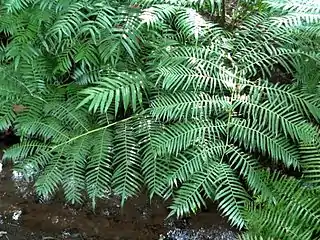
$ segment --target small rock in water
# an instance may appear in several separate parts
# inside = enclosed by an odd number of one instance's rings
[[[82,237],[79,231],[77,230],[79,229],[73,228],[68,228],[70,229],[65,229],[62,233],[62,238],[67,239],[82,239]]]
[[[23,174],[20,172],[14,170],[12,173],[12,180],[15,181],[22,181],[23,179]]]
[[[18,221],[20,217],[22,214],[22,210],[18,210],[14,211],[12,218],[13,220]]]

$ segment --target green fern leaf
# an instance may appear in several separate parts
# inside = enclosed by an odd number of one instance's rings
[[[264,128],[259,127],[255,124],[248,121],[237,119],[233,119],[232,127],[230,133],[231,138],[240,142],[244,147],[250,151],[258,150],[264,154],[269,154],[275,161],[279,160],[283,162],[287,166],[300,167],[298,153],[295,147],[285,138],[281,137],[277,137],[273,135],[268,131]]]
[[[142,118],[137,121],[136,125],[136,129],[141,129],[137,133],[138,139],[139,137],[139,142],[142,160],[141,165],[141,169],[144,180],[148,188],[150,199],[155,195],[163,197],[164,192],[167,187],[168,165],[168,161],[165,157],[161,157],[156,154],[156,147],[153,141],[153,137],[156,135],[159,130],[159,126],[151,119],[147,118]]]
[[[256,85],[255,88],[260,89],[267,92],[267,97],[271,103],[275,98],[279,102],[285,103],[289,106],[292,106],[295,110],[308,117],[313,116],[317,122],[320,122],[320,108],[319,103],[316,102],[314,96],[311,94],[304,93],[300,90],[293,86],[279,85],[269,85],[268,82],[260,85]]]
[[[205,142],[199,146],[189,149],[180,154],[171,161],[170,167],[169,178],[168,180],[170,185],[173,186],[178,187],[180,183],[188,181],[190,177],[194,174],[200,171],[205,171],[205,169],[210,162],[212,162],[212,159],[217,159],[222,156],[226,146],[222,141],[217,140],[213,142]]]
[[[114,172],[112,178],[112,186],[115,193],[121,195],[121,205],[123,205],[125,201],[129,197],[136,195],[140,188],[143,181],[140,171],[141,165],[141,160],[138,152],[138,148],[137,139],[135,138],[133,126],[129,122],[125,122],[119,124],[116,128],[114,143],[115,144],[114,149],[115,155],[113,164]]]
[[[117,114],[121,102],[125,110],[127,110],[130,103],[135,112],[137,105],[142,103],[142,90],[145,80],[145,76],[137,72],[136,73],[118,72],[114,72],[113,74],[103,78],[102,81],[95,83],[96,87],[91,87],[86,89],[81,92],[82,94],[89,95],[79,104],[78,108],[82,106],[89,102],[90,102],[89,111],[97,112],[98,108],[101,113],[106,113],[113,101],[115,104],[115,113]]]
[[[93,209],[96,205],[96,198],[101,198],[105,196],[106,192],[111,190],[110,187],[112,175],[111,167],[112,163],[112,156],[113,158],[112,149],[113,146],[112,141],[113,137],[111,131],[107,129],[103,129],[105,130],[100,131],[93,135],[95,142],[94,142],[88,158],[88,162],[86,172],[86,180],[87,190],[89,197],[92,201]]]
[[[61,157],[61,151],[60,153],[54,156],[51,160],[49,164],[45,167],[43,172],[37,179],[35,183],[35,185],[36,191],[39,196],[50,196],[54,195],[54,194],[62,182],[63,176],[63,163]]]
[[[218,206],[222,213],[227,216],[231,222],[231,224],[236,226],[241,229],[245,226],[244,217],[244,204],[249,200],[249,196],[239,181],[232,169],[226,164],[218,164],[218,174],[216,181],[217,186],[216,191],[215,200],[218,200],[219,204]]]
[[[16,144],[12,146],[4,151],[3,160],[9,160],[14,162],[20,162],[30,156],[38,154],[47,152],[50,148],[47,144],[39,141],[33,140],[26,140],[21,143],[17,144]]]
[[[240,105],[240,111],[255,119],[260,126],[264,126],[276,135],[280,133],[281,129],[286,137],[290,136],[294,140],[297,142],[301,141],[308,142],[312,142],[317,134],[317,132],[312,125],[307,122],[304,117],[286,106],[280,106],[273,103],[267,102],[261,102],[253,97],[247,100],[237,99],[235,101],[236,105]]]
[[[312,184],[317,187],[320,187],[320,150],[319,146],[311,144],[301,144],[301,151],[300,149],[301,157],[301,163],[304,176],[303,177],[305,181]]]
[[[10,102],[2,102],[0,103],[2,107],[0,115],[0,132],[2,132],[8,129],[12,126],[13,122],[15,121],[16,115]]]
[[[64,166],[63,172],[63,178],[62,182],[65,194],[65,199],[73,204],[78,203],[82,203],[82,192],[85,188],[85,175],[86,171],[87,158],[89,154],[89,150],[90,144],[88,147],[88,142],[90,143],[87,138],[82,138],[77,141],[73,141],[73,145],[69,146],[65,149],[67,153],[65,161],[69,163]]]
[[[154,141],[157,147],[159,155],[168,154],[177,155],[181,150],[185,150],[190,146],[201,143],[203,143],[206,138],[207,137],[212,140],[216,139],[225,134],[227,125],[222,122],[217,120],[216,123],[209,121],[198,121],[182,123],[177,123],[169,126],[164,129],[164,132],[160,132],[156,137],[155,135]]]
[[[216,187],[216,181],[218,174],[217,170],[219,168],[216,164],[212,164],[207,167],[205,171],[199,171],[192,175],[188,181],[182,184],[182,185],[177,192],[172,204],[169,208],[171,209],[169,216],[173,215],[177,215],[179,217],[192,212],[194,213],[203,206],[206,206],[205,199],[202,195],[202,191],[206,192],[205,193],[205,197],[209,197],[214,196],[215,191]]]
[[[215,96],[211,96],[205,93],[182,92],[178,93],[163,95],[159,96],[156,100],[151,103],[151,111],[152,115],[156,118],[167,120],[179,120],[186,119],[190,117],[191,119],[198,118],[209,118],[213,114],[218,115],[219,112],[229,109],[230,105],[225,99]]]
[[[257,160],[252,158],[251,156],[245,153],[237,146],[232,145],[228,147],[226,152],[231,168],[239,171],[240,175],[244,176],[244,177],[250,188],[253,190],[254,194],[260,194],[267,198],[273,197],[271,191],[265,182],[261,174],[260,173],[259,164]]]

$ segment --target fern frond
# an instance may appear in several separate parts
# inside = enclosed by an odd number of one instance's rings
[[[318,0],[310,0],[306,1],[302,0],[297,0],[293,1],[289,0],[264,0],[264,2],[265,2],[271,6],[276,9],[281,9],[285,11],[301,13],[309,12],[320,13],[320,4]]]
[[[106,76],[109,71],[110,73],[111,67],[105,66],[91,67],[91,68],[82,65],[80,66],[74,70],[72,78],[73,78],[76,84],[82,85],[86,85],[97,82],[102,78]]]
[[[39,196],[50,196],[54,195],[54,194],[60,185],[62,181],[63,177],[63,161],[61,158],[61,151],[60,153],[56,155],[50,160],[49,164],[45,167],[43,172],[42,173],[37,179],[35,183],[35,185],[36,191]]]
[[[290,27],[302,27],[307,24],[311,24],[315,23],[315,24],[319,22],[320,18],[320,10],[318,13],[306,12],[298,12],[296,13],[292,12],[280,17],[275,17],[271,18],[272,21],[274,26],[285,26],[289,28]]]
[[[177,192],[177,196],[174,200],[173,204],[170,207],[172,210],[170,214],[176,214],[180,216],[184,213],[194,212],[203,205],[205,206],[205,198],[208,198],[219,201],[219,207],[223,212],[223,214],[227,215],[233,225],[236,225],[241,228],[244,226],[244,220],[242,214],[244,207],[244,202],[248,199],[245,191],[228,165],[214,162],[206,166],[208,167],[204,171],[200,171],[192,175],[192,176],[188,181],[183,184]],[[205,197],[201,196],[204,194]]]
[[[80,109],[76,109],[78,104],[77,98],[70,98],[67,102],[62,99],[57,99],[57,96],[54,96],[54,97],[50,99],[49,103],[44,105],[44,112],[47,116],[51,116],[57,119],[67,125],[69,129],[80,129],[86,131],[88,131],[90,124],[87,114],[87,110],[84,108]]]
[[[217,180],[217,186],[215,198],[219,203],[218,207],[224,215],[228,217],[232,225],[236,226],[241,229],[245,226],[243,211],[244,211],[244,204],[248,201],[249,197],[247,193],[239,181],[237,177],[230,167],[226,164],[219,164],[218,170],[219,174]]]
[[[279,102],[285,103],[289,106],[291,106],[297,111],[306,116],[310,117],[314,117],[316,121],[320,122],[320,107],[316,100],[315,96],[311,94],[306,93],[300,90],[296,86],[276,85],[271,85],[267,83],[262,84],[253,86],[262,91],[266,91],[269,101],[272,102],[276,99]]]
[[[139,142],[142,160],[141,165],[141,171],[148,189],[149,194],[151,199],[155,194],[162,197],[163,197],[164,190],[167,188],[168,165],[169,165],[167,157],[159,156],[157,154],[157,149],[153,139],[157,134],[161,126],[155,123],[153,119],[145,118],[141,118],[143,119],[138,119],[136,129],[140,129],[137,133],[139,138]]]
[[[158,80],[158,84],[161,84],[163,89],[172,91],[173,92],[179,90],[201,90],[207,89],[211,92],[220,91],[229,85],[230,78],[234,78],[234,72],[221,63],[225,60],[224,56],[227,54],[222,49],[215,46],[211,47],[188,47],[170,48],[164,58],[162,58],[157,70]]]
[[[35,0],[7,0],[3,3],[4,5],[6,10],[10,13],[15,13],[24,9],[31,5],[31,4],[35,2]]]
[[[194,213],[203,206],[206,206],[205,198],[211,197],[211,199],[214,195],[216,187],[216,180],[218,177],[218,167],[216,163],[208,165],[205,171],[199,171],[192,175],[192,177],[180,187],[176,194],[177,194],[173,201],[172,205],[170,206],[171,212],[168,216],[175,214],[179,217],[184,215],[184,214],[193,212]],[[202,192],[204,192],[205,196],[202,196]]]
[[[21,159],[18,163],[16,160],[17,164],[15,168],[18,172],[22,172],[25,176],[31,178],[32,180],[39,175],[40,172],[47,166],[49,162],[54,156],[54,154],[49,151],[45,151],[48,149],[42,148],[39,145],[38,148],[36,152],[30,155],[30,152],[28,157],[26,154],[22,162]]]
[[[179,10],[176,14],[176,24],[179,30],[188,38],[193,38],[197,41],[205,36],[208,29],[213,26],[209,23],[209,22],[205,20],[203,16],[195,11],[194,9],[188,8],[187,9]]]
[[[291,108],[287,106],[283,106],[273,103],[267,102],[261,102],[256,98],[252,96],[247,99],[239,99],[241,98],[235,100],[236,105],[240,105],[240,111],[246,115],[251,117],[257,122],[259,126],[264,126],[276,135],[277,135],[282,131],[286,137],[289,136],[297,142],[301,141],[308,142],[312,142],[317,134],[317,131],[312,125],[308,123],[302,115],[296,112]]]
[[[23,141],[22,143],[16,144],[12,146],[4,151],[3,160],[9,160],[14,162],[14,163],[18,162],[18,163],[27,158],[30,156],[47,152],[50,149],[47,144],[39,141],[33,140],[29,140],[27,141]]]
[[[151,110],[152,115],[157,119],[162,119],[166,121],[172,120],[176,120],[200,118],[209,118],[212,114],[216,115],[220,112],[229,109],[230,105],[228,101],[223,98],[216,96],[212,96],[203,92],[198,93],[196,92],[176,92],[178,93],[162,95],[156,98],[151,104],[152,109]]]
[[[262,154],[267,154],[276,161],[280,160],[288,167],[292,166],[296,168],[300,166],[298,153],[296,148],[285,138],[271,134],[269,131],[249,121],[234,119],[232,125],[230,133],[231,138],[236,141],[239,141],[244,147],[250,151],[254,151],[258,149]]]
[[[62,184],[65,194],[65,199],[72,204],[78,203],[82,203],[83,190],[84,190],[86,186],[85,181],[86,169],[87,159],[89,152],[90,143],[87,138],[83,138],[75,141],[73,145],[67,146],[65,150],[67,152],[65,161],[68,163],[64,166],[63,173]]]
[[[0,69],[0,92],[3,100],[7,100],[16,101],[20,99],[23,95],[27,94],[34,93],[35,90],[32,86],[31,88],[27,86],[26,85],[22,80],[19,75],[15,73],[13,68],[11,67],[13,66],[1,66]]]
[[[250,49],[250,47],[246,47],[242,52],[238,52],[235,57],[239,60],[239,67],[242,73],[250,77],[257,75],[259,70],[261,72],[263,77],[270,77],[271,75],[270,70],[274,64],[279,64],[285,68],[289,72],[293,72],[292,68],[290,67],[290,63],[295,63],[295,56],[301,56],[301,54],[305,55],[306,53],[300,51],[295,49],[281,48],[276,48],[268,44],[266,44],[264,51],[260,51],[254,47]]]
[[[125,72],[114,72],[107,77],[104,77],[98,82],[94,84],[98,87],[90,87],[82,91],[81,93],[88,96],[80,103],[78,107],[80,107],[90,102],[89,111],[97,112],[98,110],[102,113],[106,113],[113,101],[115,105],[115,115],[117,113],[121,104],[126,111],[130,105],[135,112],[137,105],[142,103],[142,89],[146,80],[144,75],[140,73],[136,72],[129,73]]]
[[[114,25],[114,21],[115,21],[114,17],[116,14],[116,10],[107,3],[103,1],[95,1],[91,3],[89,9],[89,13],[86,14],[86,18],[82,23],[79,30],[79,33],[83,34],[88,37],[86,38],[92,39],[94,43],[96,43],[101,39],[101,35],[105,33],[111,33],[112,31],[112,26]]]
[[[0,115],[0,132],[2,132],[8,129],[12,126],[14,121],[15,121],[16,115],[16,114],[13,109],[13,107],[11,104],[11,102],[2,102],[0,103],[2,107]]]
[[[171,20],[179,9],[180,8],[176,6],[171,4],[154,4],[153,6],[142,10],[142,12],[139,17],[142,21],[141,25],[142,24],[146,24],[149,28],[154,28],[157,26],[161,26],[165,20]]]
[[[46,139],[50,139],[55,142],[64,142],[70,139],[70,137],[66,132],[65,126],[62,125],[61,122],[54,118],[48,118],[44,119],[38,118],[34,119],[30,119],[30,122],[25,122],[26,118],[25,117],[22,121],[22,117],[20,117],[16,120],[21,123],[18,124],[19,130],[19,134],[27,136],[39,137],[40,138]]]
[[[204,171],[207,166],[211,162],[215,159],[221,158],[226,147],[226,145],[221,141],[217,140],[213,142],[205,142],[199,146],[193,147],[195,148],[188,149],[178,156],[173,158],[170,165],[170,169],[168,183],[172,186],[178,187],[180,183],[187,182],[191,176],[195,173],[200,171]]]
[[[98,66],[100,62],[99,54],[98,49],[95,44],[87,40],[88,41],[79,42],[75,47],[75,49],[74,62],[85,66]]]
[[[112,144],[113,136],[110,130],[105,129],[100,131],[93,135],[95,142],[94,142],[88,158],[88,163],[86,169],[86,182],[88,195],[92,202],[93,208],[95,208],[96,202],[96,198],[100,198],[104,196],[109,189],[110,192],[110,186],[112,175],[111,167],[113,154],[112,153],[113,142]]]
[[[255,194],[260,194],[269,199],[272,195],[271,191],[267,185],[264,181],[262,174],[260,173],[260,169],[258,161],[249,155],[244,152],[238,146],[232,145],[228,147],[226,152],[228,159],[231,168],[239,171],[240,175],[244,177],[249,187],[253,192]]]
[[[300,148],[301,160],[300,160],[302,168],[303,174],[303,179],[314,186],[315,187],[320,188],[320,147],[316,144],[301,144]]]
[[[115,155],[113,164],[114,172],[112,178],[112,186],[115,193],[121,195],[121,204],[122,206],[127,198],[136,195],[140,188],[143,181],[140,171],[141,163],[141,159],[138,150],[138,146],[133,127],[131,123],[125,122],[118,125],[116,129],[114,140],[114,149]]]
[[[264,237],[271,237],[288,240],[291,239],[313,239],[313,234],[317,235],[320,218],[319,203],[318,198],[316,193],[309,189],[301,186],[300,182],[292,178],[280,177],[278,173],[273,174],[267,174],[266,180],[273,180],[268,182],[275,196],[275,201],[268,201],[261,204],[254,205],[249,207],[246,216],[250,233],[260,235]]]
[[[213,121],[208,120],[206,121],[198,121],[182,123],[177,123],[169,126],[165,128],[163,132],[158,133],[154,140],[160,155],[166,154],[170,154],[174,155],[178,154],[182,150],[184,150],[191,146],[195,144],[203,143],[205,141],[206,137],[212,140],[216,139],[225,134],[226,130],[227,124],[220,121],[213,122]]]
[[[51,36],[55,36],[58,41],[61,42],[63,37],[71,38],[69,37],[76,36],[84,19],[86,17],[82,10],[86,8],[86,7],[85,3],[81,1],[79,2],[74,2],[70,5],[68,7],[66,12],[61,12],[63,13],[59,16],[54,24],[48,32],[47,35]]]

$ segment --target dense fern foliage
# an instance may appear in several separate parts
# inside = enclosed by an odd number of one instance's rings
[[[121,196],[122,204],[129,197],[136,196],[145,186],[151,198],[156,195],[166,199],[172,199],[171,215],[181,216],[195,212],[205,205],[208,200],[217,201],[222,214],[228,216],[232,224],[241,228],[245,226],[245,207],[252,194],[260,194],[267,199],[275,198],[273,188],[261,175],[263,159],[285,168],[293,168],[303,172],[303,180],[317,189],[320,181],[319,153],[320,139],[319,56],[320,7],[315,0],[302,7],[299,1],[255,1],[255,7],[248,8],[245,15],[229,17],[223,1],[154,1],[150,0],[122,1],[70,0],[54,1],[50,0],[8,1],[1,1],[1,56],[0,86],[2,106],[0,125],[1,131],[13,127],[22,142],[6,150],[4,159],[11,160],[27,176],[36,178],[35,185],[39,195],[53,195],[58,188],[63,187],[67,201],[81,203],[87,195],[95,206],[97,198],[103,198],[109,190]],[[20,106],[18,112],[12,106]]]
[[[239,238],[245,240],[254,239],[289,239],[287,240],[304,239],[308,240],[315,239],[319,236],[320,228],[320,210],[319,191],[316,191],[300,182],[296,180],[282,177],[279,177],[279,174],[268,174],[267,177],[269,185],[275,194],[273,201],[268,201],[261,196],[257,197],[254,204],[250,204],[247,209],[246,217],[245,217],[248,222],[248,228],[250,230]]]

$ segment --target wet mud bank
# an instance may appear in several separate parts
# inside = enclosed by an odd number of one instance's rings
[[[0,239],[18,240],[23,239],[31,240],[77,239],[81,240],[110,239],[120,240],[131,239],[192,240],[210,239],[219,240],[236,240],[236,230],[231,228],[225,219],[220,216],[214,205],[210,206],[207,211],[191,217],[179,220],[173,219],[166,219],[168,212],[165,204],[160,200],[155,199],[151,204],[145,195],[132,199],[128,200],[123,209],[120,208],[120,201],[118,197],[114,196],[109,196],[106,200],[99,202],[94,213],[88,203],[81,206],[71,206],[64,203],[63,196],[57,196],[54,200],[44,201],[36,197],[31,183],[27,182],[18,174],[12,172],[11,166],[4,166],[0,174]]]

